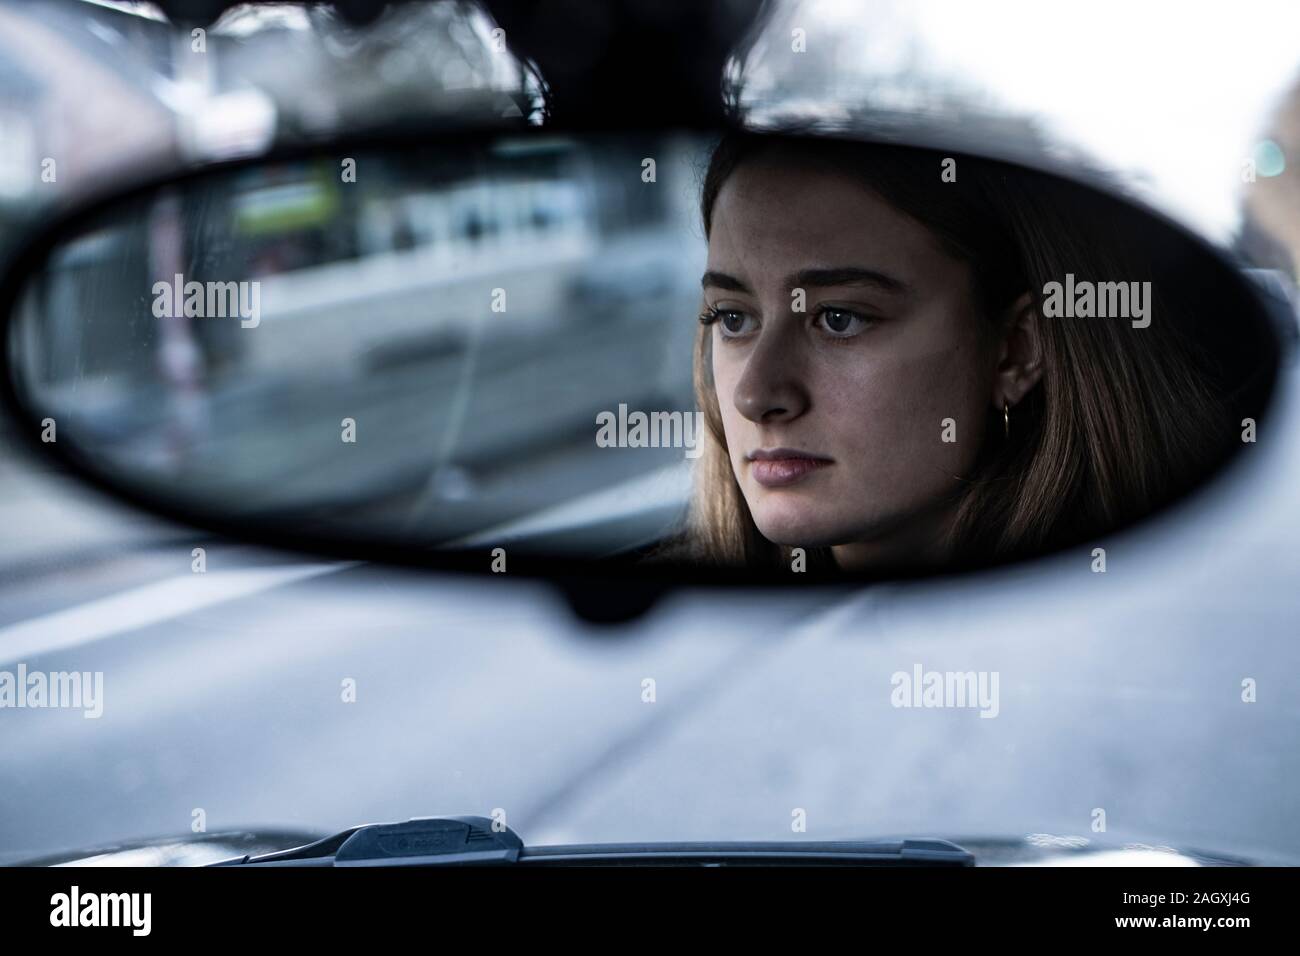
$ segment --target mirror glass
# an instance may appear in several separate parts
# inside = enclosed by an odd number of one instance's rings
[[[430,548],[518,548],[541,554],[819,570],[961,566],[1033,555],[1084,542],[1142,518],[1202,483],[1243,447],[1243,420],[1263,414],[1278,362],[1270,322],[1241,275],[1169,224],[1097,191],[1019,168],[891,146],[751,134],[654,133],[593,136],[533,135],[234,165],[123,199],[78,222],[27,275],[6,337],[10,375],[40,438],[115,485],[205,520]]]

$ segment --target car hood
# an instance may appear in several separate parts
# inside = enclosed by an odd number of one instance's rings
[[[944,837],[972,854],[980,866],[1243,866],[1278,863],[1282,861],[1252,859],[1195,848],[1169,846],[1158,842],[1146,843],[1103,842],[1082,837],[1036,833],[1024,835]],[[11,865],[44,866],[119,866],[176,867],[203,866],[229,859],[275,852],[311,843],[326,837],[327,833],[284,829],[266,829],[178,835],[129,841],[112,845],[64,850],[35,859],[6,861]]]

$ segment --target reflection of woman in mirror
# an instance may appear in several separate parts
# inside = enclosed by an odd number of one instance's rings
[[[713,152],[701,202],[709,252],[695,365],[696,393],[711,435],[698,466],[687,545],[696,559],[749,566],[791,566],[791,547],[804,548],[809,569],[944,566],[1028,554],[1089,541],[1185,490],[1224,456],[1235,434],[1206,362],[1166,312],[1172,297],[1155,282],[1152,324],[1142,329],[1122,318],[1043,318],[1043,286],[1070,273],[1099,281],[1132,282],[1152,278],[1145,259],[1123,250],[1127,209],[1047,177],[977,159],[958,159],[955,181],[943,181],[943,156],[913,149],[732,134]]]

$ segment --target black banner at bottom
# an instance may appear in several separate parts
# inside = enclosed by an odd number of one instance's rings
[[[426,942],[459,940],[465,933],[491,932],[503,938],[597,934],[615,941],[680,927],[697,939],[714,936],[731,944],[748,937],[770,942],[772,932],[906,932],[939,943],[949,934],[1012,938],[1045,934],[1183,939],[1196,935],[1230,944],[1242,933],[1284,929],[1296,882],[1296,870],[1260,868],[971,868],[943,870],[901,868],[609,867],[441,867],[430,868],[0,869],[0,915],[8,942],[35,936],[76,936],[81,942],[142,939],[323,942],[408,936]]]

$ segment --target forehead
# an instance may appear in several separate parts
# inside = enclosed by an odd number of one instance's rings
[[[955,263],[925,226],[893,206],[852,173],[796,160],[760,158],[742,164],[723,184],[714,203],[708,253],[709,267],[735,273],[785,274],[806,268],[858,265],[890,271],[904,278],[920,278],[929,269],[951,268]],[[935,189],[943,188],[936,171]]]

